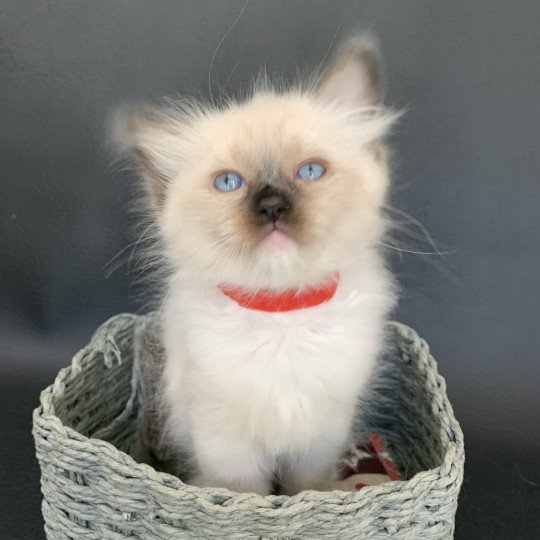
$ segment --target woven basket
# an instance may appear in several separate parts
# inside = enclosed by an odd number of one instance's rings
[[[233,493],[224,489],[203,489],[185,484],[177,478],[135,461],[132,457],[135,446],[138,408],[136,372],[133,368],[133,339],[138,326],[148,322],[148,318],[131,315],[119,315],[106,322],[96,333],[90,344],[76,355],[70,367],[61,370],[54,383],[42,392],[40,405],[33,414],[33,431],[41,473],[45,530],[49,539],[86,539],[257,538],[360,539],[364,538],[419,539],[451,538],[464,464],[463,436],[445,392],[445,384],[425,343],[411,328],[395,323],[388,324],[388,351],[382,359],[385,375],[377,380],[374,391],[378,409],[367,427],[382,433],[404,480],[366,488],[356,492],[326,492],[306,491],[292,497]]]

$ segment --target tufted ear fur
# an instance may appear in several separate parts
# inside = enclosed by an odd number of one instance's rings
[[[178,169],[178,165],[181,155],[181,144],[183,131],[187,120],[178,111],[145,106],[139,107],[120,108],[117,112],[114,119],[114,138],[121,151],[134,162],[140,171],[144,180],[144,184],[154,210],[162,210],[168,185]]]
[[[321,78],[317,90],[320,97],[328,101],[351,108],[368,107],[375,107],[381,103],[381,87],[380,56],[377,42],[375,38],[368,34],[360,34],[345,40],[338,48]]]

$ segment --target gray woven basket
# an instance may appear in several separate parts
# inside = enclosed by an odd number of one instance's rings
[[[419,539],[451,538],[464,464],[463,436],[446,396],[444,380],[438,374],[427,345],[412,329],[397,323],[388,325],[389,350],[382,359],[385,374],[376,384],[374,400],[380,405],[369,426],[384,434],[390,451],[405,480],[365,488],[358,492],[326,492],[306,491],[292,497],[232,493],[223,489],[203,489],[187,485],[175,477],[136,462],[130,455],[135,447],[138,409],[136,372],[133,368],[133,338],[138,326],[147,322],[147,318],[130,315],[120,315],[108,321],[97,331],[90,344],[76,355],[70,367],[61,370],[54,383],[42,392],[40,405],[33,414],[33,431],[41,473],[45,530],[49,539],[97,540],[195,538],[303,538],[360,539],[364,538]]]

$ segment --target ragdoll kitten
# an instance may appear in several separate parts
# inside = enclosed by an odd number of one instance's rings
[[[381,259],[379,241],[386,225],[381,210],[389,182],[386,154],[381,141],[393,119],[380,105],[378,54],[370,39],[356,37],[343,43],[322,75],[306,85],[276,90],[267,84],[257,85],[250,97],[216,106],[187,101],[162,109],[133,110],[127,121],[126,145],[130,146],[144,180],[170,271],[161,315],[165,356],[161,385],[164,422],[160,440],[180,456],[187,452],[192,456],[194,471],[188,482],[200,486],[224,487],[240,492],[271,493],[276,480],[282,493],[293,494],[306,489],[332,489],[334,468],[349,440],[356,404],[364,392],[382,346],[384,321],[394,301],[393,282]]]

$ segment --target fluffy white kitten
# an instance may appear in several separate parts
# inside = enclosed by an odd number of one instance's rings
[[[187,101],[161,109],[139,109],[129,115],[126,140],[143,175],[170,272],[161,316],[166,360],[160,382],[162,415],[165,420],[160,437],[179,458],[187,451],[193,458],[193,475],[187,481],[199,486],[225,487],[236,491],[269,494],[277,481],[282,493],[293,494],[305,489],[331,489],[336,465],[349,439],[357,402],[365,390],[382,346],[384,321],[394,301],[393,282],[384,265],[378,246],[385,224],[381,211],[389,183],[386,155],[381,140],[394,118],[380,106],[378,54],[370,39],[356,37],[343,43],[322,75],[306,85],[278,91],[267,84],[257,85],[250,98],[214,106]],[[223,292],[231,288],[256,299],[258,290],[279,299],[283,291],[296,290],[299,297],[335,279],[338,288],[313,307],[274,312],[245,307]]]

